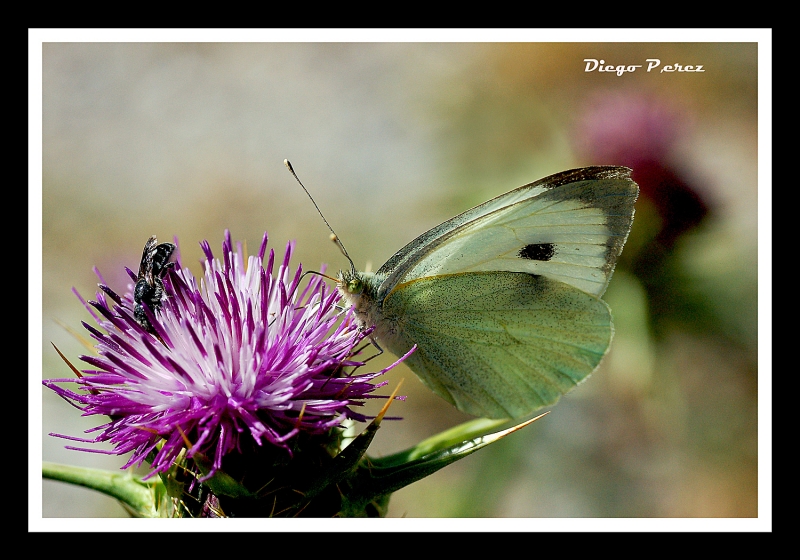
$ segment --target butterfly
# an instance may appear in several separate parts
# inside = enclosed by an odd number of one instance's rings
[[[338,273],[337,288],[362,329],[371,329],[369,336],[377,348],[405,357],[404,363],[433,391],[465,413],[491,418],[519,418],[552,404],[594,372],[609,348],[614,331],[609,306],[601,300],[630,231],[639,190],[627,167],[595,166],[564,171],[512,190],[451,218],[408,243],[374,273],[358,272],[342,244],[333,236],[350,262],[350,269]]]

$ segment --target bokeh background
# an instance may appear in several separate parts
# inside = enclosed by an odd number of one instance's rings
[[[92,298],[96,288],[95,265],[115,290],[125,287],[124,265],[136,270],[144,241],[154,233],[163,241],[178,236],[183,260],[199,275],[200,241],[206,238],[217,251],[225,228],[254,248],[266,229],[277,252],[290,239],[298,240],[295,261],[312,270],[326,262],[333,271],[346,265],[313,206],[281,162],[288,157],[358,265],[376,268],[419,233],[482,201],[552,173],[588,164],[629,165],[641,187],[634,227],[605,298],[614,312],[616,333],[610,354],[591,378],[560,401],[543,420],[393,495],[389,517],[753,518],[759,516],[758,503],[758,289],[757,44],[753,42],[694,43],[44,43],[42,50],[42,378],[71,376],[51,344],[73,360],[87,351],[71,333],[89,316],[70,289]],[[399,367],[388,376],[393,386],[402,378],[407,401],[392,411],[405,419],[384,424],[371,450],[375,456],[398,451],[468,418],[425,389],[409,370]],[[49,431],[76,435],[98,424],[43,388],[41,440],[44,460],[117,469],[122,458],[69,451]],[[42,482],[42,517],[126,517],[124,510],[111,498],[55,482]],[[585,73],[586,57],[624,66],[655,58],[666,64],[703,65],[703,73]]]

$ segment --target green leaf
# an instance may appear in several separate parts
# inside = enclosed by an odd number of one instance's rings
[[[132,516],[148,518],[160,517],[157,496],[164,496],[164,490],[161,482],[157,479],[150,481],[145,481],[127,472],[118,472],[59,464],[48,462],[42,462],[42,475],[44,479],[55,480],[81,486],[98,491],[119,500]]]
[[[546,413],[499,432],[461,439],[465,436],[484,432],[488,429],[507,422],[506,420],[501,421],[481,419],[469,422],[425,440],[413,448],[381,459],[373,459],[366,457],[359,467],[358,475],[350,479],[350,490],[343,493],[343,511],[362,511],[369,503],[374,503],[382,497],[430,475],[444,467],[479,450],[528,425],[542,417]]]
[[[479,418],[459,425],[428,438],[408,449],[391,455],[376,459],[371,459],[373,465],[379,467],[387,467],[405,464],[440,450],[459,444],[488,432],[493,429],[510,422],[508,419],[495,419]]]

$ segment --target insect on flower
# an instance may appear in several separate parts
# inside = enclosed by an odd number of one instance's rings
[[[168,262],[176,247],[173,243],[166,242],[158,244],[155,234],[145,244],[139,268],[137,280],[134,290],[134,316],[138,324],[150,332],[154,332],[146,313],[145,304],[149,306],[154,314],[159,310],[164,292],[163,279],[169,269],[174,267],[175,262]]]
[[[133,286],[120,296],[103,282],[95,300],[83,303],[98,322],[98,328],[84,324],[96,341],[96,354],[79,358],[90,366],[74,378],[44,380],[44,384],[89,415],[109,416],[112,420],[97,427],[94,438],[54,435],[83,443],[111,442],[115,449],[103,452],[119,455],[133,453],[123,468],[148,462],[154,472],[167,473],[178,458],[209,460],[206,477],[223,468],[223,459],[248,462],[258,452],[288,461],[308,439],[328,445],[345,421],[368,422],[370,417],[359,411],[367,399],[386,399],[371,393],[388,382],[373,382],[396,364],[377,372],[354,373],[363,363],[354,356],[365,336],[350,313],[338,309],[339,296],[317,276],[301,289],[302,268],[292,269],[289,264],[294,244],[289,242],[282,260],[267,250],[266,232],[256,255],[247,256],[226,230],[221,258],[215,257],[208,242],[201,242],[203,274],[199,279],[180,263],[177,246],[148,239],[138,276],[129,270]],[[136,326],[143,315],[161,343],[156,344]],[[80,388],[75,392],[57,384],[70,382]]]

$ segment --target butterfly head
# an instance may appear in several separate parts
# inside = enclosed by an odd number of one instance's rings
[[[343,295],[358,296],[364,291],[365,283],[360,274],[353,270],[354,271],[340,272],[339,275],[339,279],[338,286],[339,290]]]
[[[340,272],[338,276],[337,288],[342,296],[350,302],[360,298],[367,287],[368,283],[367,277],[370,273],[361,273],[353,269]]]
[[[353,270],[348,270],[339,272],[337,287],[340,294],[347,304],[355,311],[358,322],[363,326],[374,324],[376,318],[373,316],[380,307],[376,299],[377,289],[380,284],[380,280],[374,273],[360,272]]]

